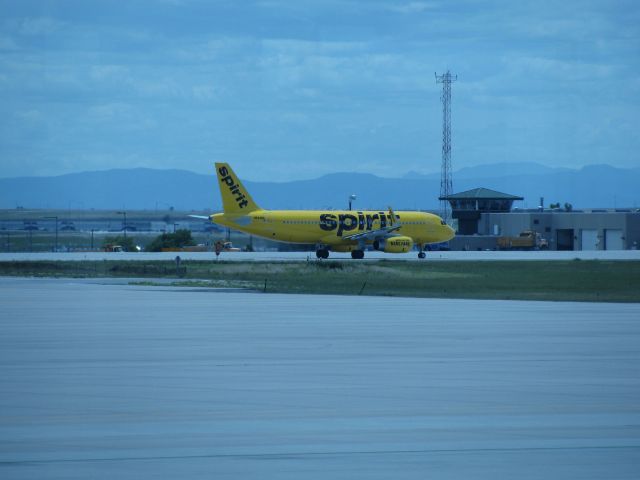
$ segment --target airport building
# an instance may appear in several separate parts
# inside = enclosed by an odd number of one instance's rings
[[[94,231],[118,233],[125,230],[125,222],[123,216],[112,212],[90,211],[86,212],[58,213],[58,216],[48,216],[40,211],[5,210],[0,212],[0,230],[7,231],[53,231],[57,228],[61,232],[89,232]],[[131,211],[126,221],[126,231],[131,232],[153,232],[158,233],[171,232],[181,229],[187,229],[193,232],[203,232],[222,231],[222,228],[203,220],[191,218],[187,212],[172,212],[170,218],[168,214],[163,215],[137,211]],[[204,212],[206,216],[210,212]]]
[[[640,211],[636,209],[598,209],[574,210],[570,207],[550,209],[541,206],[537,209],[525,210],[513,208],[513,202],[524,198],[483,188],[479,188],[440,198],[449,201],[452,209],[452,217],[457,223],[457,236],[451,242],[451,248],[455,250],[475,250],[511,248],[504,238],[517,238],[525,232],[537,239],[537,245],[554,250],[624,250],[640,248]],[[514,241],[514,248],[527,248]]]

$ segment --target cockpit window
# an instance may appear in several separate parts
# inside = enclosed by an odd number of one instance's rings
[[[446,222],[445,221],[441,219],[441,225],[446,225]]]

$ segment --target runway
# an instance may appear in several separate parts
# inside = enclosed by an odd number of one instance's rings
[[[387,259],[392,260],[424,262],[435,261],[563,261],[576,259],[587,260],[631,260],[640,261],[640,250],[612,250],[608,251],[442,251],[426,252],[426,259],[417,259],[417,252],[395,254],[373,251],[366,252],[364,261]],[[207,252],[53,252],[0,252],[0,262],[15,261],[41,261],[45,260],[76,261],[90,260],[95,261],[111,260],[144,261],[173,260],[178,256],[183,260],[216,261],[215,253]],[[229,261],[249,261],[266,262],[305,261],[316,260],[315,252],[222,252],[218,260]],[[331,252],[330,260],[347,260],[352,261],[349,253],[341,253]],[[364,260],[353,260],[360,262]]]
[[[4,479],[90,478],[343,479],[505,478],[536,479],[638,478],[640,463],[640,304],[608,304],[456,300],[235,293],[193,288],[131,286],[98,280],[0,278],[0,477]]]

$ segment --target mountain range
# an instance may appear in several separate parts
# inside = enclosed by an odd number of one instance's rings
[[[218,189],[213,175],[204,175],[182,170],[162,170],[136,168],[76,173],[49,177],[0,178],[0,208],[10,209],[20,206],[25,208],[162,210],[172,207],[178,210],[220,210],[221,204]],[[640,205],[640,168],[623,169],[605,165],[591,165],[579,169],[555,168],[533,163],[519,163],[505,164],[496,163],[460,169],[452,174],[455,193],[479,187],[487,188],[523,197],[525,201],[517,202],[513,206],[521,208],[536,208],[542,196],[546,203],[571,203],[574,208],[634,208]],[[437,209],[440,186],[440,174],[425,175],[410,172],[401,178],[386,178],[364,173],[333,173],[315,179],[284,182],[267,182],[243,181],[255,200],[263,208],[317,209],[346,208],[349,195],[356,194],[354,209],[385,209],[389,204],[398,209]]]

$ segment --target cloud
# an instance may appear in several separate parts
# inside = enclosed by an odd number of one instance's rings
[[[49,35],[64,28],[65,24],[63,22],[47,17],[41,17],[37,18],[25,18],[20,24],[19,33],[26,35]]]
[[[17,112],[16,116],[20,119],[30,123],[34,123],[41,122],[44,118],[42,112],[36,109],[29,109],[31,110],[21,111]]]
[[[90,68],[90,76],[95,80],[101,81],[115,78],[119,79],[123,78],[129,74],[129,69],[122,65],[108,65],[95,65]]]
[[[97,105],[90,107],[88,111],[89,115],[95,119],[102,121],[105,120],[111,120],[120,117],[130,117],[134,111],[130,104],[119,102],[110,103]]]
[[[217,89],[210,85],[195,85],[191,87],[191,91],[193,96],[196,100],[206,101],[215,99],[219,97],[219,93]]]
[[[423,12],[429,10],[433,10],[439,6],[434,2],[415,1],[397,5],[389,5],[385,6],[385,9],[398,13],[405,14],[414,14]]]
[[[268,88],[281,90],[284,95],[307,92],[315,96],[343,94],[348,95],[353,99],[365,96],[375,96],[382,91],[391,92],[424,90],[426,85],[431,85],[433,73],[429,64],[423,61],[422,55],[403,52],[381,52],[375,45],[362,42],[318,42],[296,41],[288,39],[271,39],[265,42],[265,48],[262,55],[257,61],[263,76],[268,81],[264,85]]]
[[[291,56],[330,55],[346,55],[364,51],[369,47],[368,43],[360,41],[316,41],[300,39],[279,38],[264,39],[261,43],[262,47],[269,52],[285,53]]]
[[[310,98],[311,99],[319,97],[321,93],[318,89],[308,88],[303,88],[297,88],[292,92],[296,95],[302,97]]]
[[[279,120],[286,123],[291,125],[302,126],[306,126],[310,123],[308,114],[297,112],[284,112],[279,115]]]
[[[117,94],[121,97],[124,92],[131,97],[140,97],[144,98],[155,97],[161,97],[165,99],[174,98],[183,98],[188,95],[190,88],[172,72],[167,69],[158,70],[147,66],[130,66],[111,64],[104,65],[94,65],[89,68],[89,78],[94,81],[93,87],[104,94]],[[204,97],[205,93],[202,89],[197,91]],[[162,72],[159,76],[158,72]]]
[[[18,46],[14,40],[14,39],[10,37],[9,37],[4,36],[0,37],[0,50],[15,50],[19,47]]]
[[[521,22],[511,24],[512,28],[517,31],[526,33],[535,37],[558,37],[565,38],[569,37],[583,39],[588,38],[600,32],[607,26],[602,19],[596,18],[573,19],[569,18],[546,18],[536,22],[525,23]]]
[[[31,148],[63,159],[72,151],[105,152],[104,162],[116,163],[131,151],[169,165],[177,158],[233,158],[251,167],[256,158],[277,158],[285,165],[296,164],[296,173],[312,167],[319,174],[338,168],[358,169],[364,164],[379,172],[383,165],[439,154],[440,90],[432,74],[450,69],[460,76],[453,89],[455,148],[469,153],[468,163],[492,152],[495,145],[504,145],[505,150],[530,147],[530,140],[513,133],[525,124],[532,137],[544,138],[549,119],[564,119],[553,124],[558,137],[574,138],[570,132],[590,127],[601,127],[599,118],[620,118],[611,105],[633,119],[640,103],[638,6],[631,2],[568,1],[555,7],[551,0],[535,3],[464,0],[458,2],[393,0],[224,1],[166,0],[165,5],[147,0],[137,0],[119,10],[89,1],[63,7],[54,2],[45,9],[35,3],[8,2],[0,26],[0,112],[17,125],[9,132],[21,141],[14,151]],[[637,147],[637,134],[597,139],[602,144]],[[506,136],[503,125],[515,125]],[[0,164],[12,156],[5,151]]]
[[[254,39],[246,37],[214,37],[216,38],[194,39],[190,39],[171,46],[168,51],[169,55],[180,61],[195,62],[208,62],[225,60],[232,63],[240,61],[253,51],[259,48],[259,42]]]
[[[105,142],[104,136],[118,136],[121,145],[115,146],[115,150],[122,147],[122,142],[127,142],[121,134],[146,132],[155,130],[159,124],[153,113],[150,109],[124,102],[109,102],[89,106],[86,111],[79,114],[83,120],[82,124],[77,125],[75,132],[70,132],[71,135],[79,135],[83,138],[93,138],[94,146]],[[98,128],[100,133],[96,135],[92,133]]]
[[[136,89],[139,94],[143,96],[150,97],[178,98],[185,96],[186,88],[179,80],[168,75],[161,78],[138,78],[131,81],[131,83]]]
[[[574,60],[561,60],[547,57],[529,56],[515,56],[507,59],[506,64],[513,70],[527,77],[532,73],[547,77],[550,82],[556,80],[562,81],[562,83],[574,82],[588,80],[601,80],[609,78],[616,74],[616,67],[612,65],[599,63]]]

